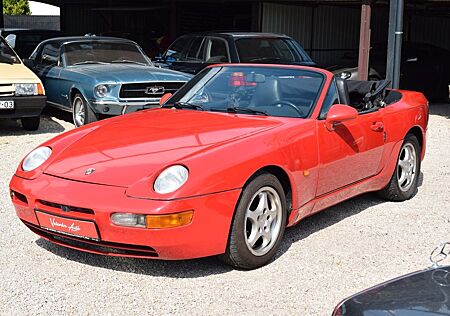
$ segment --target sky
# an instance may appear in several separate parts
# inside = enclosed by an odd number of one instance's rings
[[[30,7],[33,16],[34,15],[60,15],[60,11],[59,7],[54,6],[42,3],[35,1],[29,1]]]

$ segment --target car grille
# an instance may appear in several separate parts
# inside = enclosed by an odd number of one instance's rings
[[[5,97],[14,96],[15,92],[15,88],[14,85],[10,84],[0,84],[0,97]]]
[[[32,231],[38,235],[50,241],[60,245],[79,250],[98,254],[114,256],[134,257],[143,258],[153,258],[158,257],[156,250],[149,246],[133,245],[101,241],[89,240],[79,238],[58,233],[52,231],[48,231],[30,223],[23,221],[24,224]]]
[[[162,97],[166,93],[173,93],[177,91],[180,87],[184,85],[184,82],[151,82],[147,83],[143,83],[123,84],[120,91],[120,99],[139,98],[158,98]]]
[[[74,212],[88,214],[95,215],[94,211],[90,209],[72,206],[64,205],[51,202],[42,200],[38,200],[37,202],[45,206],[63,211],[64,212]]]

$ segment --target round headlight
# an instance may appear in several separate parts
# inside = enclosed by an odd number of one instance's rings
[[[95,93],[98,97],[102,98],[106,96],[107,96],[108,92],[108,87],[106,85],[102,85],[102,84],[95,87]]]
[[[173,192],[180,188],[188,179],[189,172],[187,168],[181,165],[175,165],[166,169],[162,172],[160,174],[156,179],[154,183],[154,191],[160,194],[165,194]]]
[[[39,147],[31,152],[31,153],[27,155],[22,164],[22,169],[25,171],[31,171],[37,168],[43,164],[50,156],[52,152],[51,148],[47,147]]]

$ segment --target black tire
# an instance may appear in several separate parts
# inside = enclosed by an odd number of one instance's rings
[[[274,256],[283,237],[287,221],[287,210],[285,194],[282,186],[279,181],[274,175],[266,173],[261,173],[253,178],[245,187],[237,204],[230,231],[226,252],[220,257],[222,261],[237,268],[244,269],[252,269],[260,267],[268,263]],[[257,217],[259,222],[253,224],[247,215],[247,208],[250,210],[256,207],[253,214],[261,214]],[[263,203],[266,207],[258,207],[264,199],[259,199],[260,195],[267,194],[268,204]],[[256,241],[252,247],[248,242],[249,238],[252,236],[252,232],[256,232],[257,237],[252,239]],[[263,234],[270,235],[270,242],[264,247],[264,241]],[[257,213],[258,209],[262,209],[261,213]],[[252,229],[259,226],[259,229],[254,230]]]
[[[88,104],[88,103],[81,93],[76,93],[73,98],[72,103],[72,113],[74,125],[78,127],[97,121],[98,121],[98,117],[93,111]]]
[[[404,201],[413,197],[417,191],[421,165],[421,155],[420,157],[421,150],[420,145],[416,137],[412,134],[408,134],[405,138],[400,151],[395,170],[390,181],[386,187],[379,192],[380,196],[390,201]],[[410,151],[410,150],[414,149],[415,157],[414,163],[410,163],[409,167],[411,168],[412,180],[409,185],[407,180],[402,181],[402,173],[406,174],[404,170],[401,166],[401,162],[406,156],[406,150]],[[401,186],[400,182],[405,184]]]
[[[24,129],[28,131],[34,131],[38,130],[40,123],[40,117],[23,117],[25,118],[21,118],[21,122]]]

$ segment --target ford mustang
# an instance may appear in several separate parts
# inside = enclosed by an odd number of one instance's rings
[[[175,71],[155,67],[137,44],[129,40],[117,38],[94,36],[66,37],[49,39],[40,43],[29,58],[23,62],[37,74],[44,84],[48,99],[47,103],[52,106],[72,113],[75,126],[81,126],[96,121],[101,118],[125,114],[151,107],[158,107],[160,99],[165,92],[174,92],[192,77]]]
[[[421,93],[386,89],[388,81],[370,82],[345,81],[324,70],[301,66],[227,64],[207,67],[173,95],[167,94],[161,99],[162,107],[138,112],[93,123],[60,135],[35,149],[21,162],[10,183],[10,192],[17,215],[28,228],[43,238],[60,245],[93,253],[117,256],[166,259],[182,259],[218,255],[227,263],[242,269],[256,268],[270,262],[280,245],[286,227],[295,225],[302,219],[337,203],[368,191],[377,191],[388,200],[401,201],[412,198],[417,190],[421,161],[425,156],[428,102]]]

